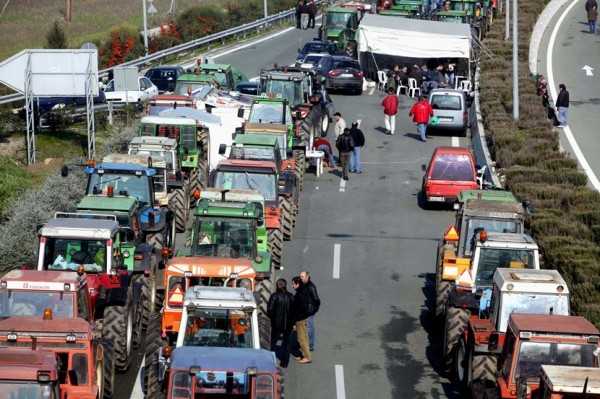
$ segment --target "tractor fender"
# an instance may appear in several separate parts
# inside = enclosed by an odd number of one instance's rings
[[[128,291],[131,280],[130,274],[124,273],[119,276],[120,278],[120,286],[112,288],[106,290],[106,299],[105,306],[114,305],[123,306],[127,303]]]
[[[470,292],[472,291],[461,290],[454,288],[450,293],[448,299],[448,304],[451,306],[466,309],[473,311],[478,311],[479,307],[479,298],[477,294]]]

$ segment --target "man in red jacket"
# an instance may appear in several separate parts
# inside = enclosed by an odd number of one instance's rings
[[[427,126],[429,122],[430,117],[433,116],[433,109],[428,101],[426,96],[420,96],[419,101],[413,105],[409,113],[409,117],[413,117],[413,122],[416,123],[418,132],[420,136],[422,142],[426,142],[426,132]]]
[[[398,109],[398,97],[394,94],[394,89],[390,87],[388,90],[388,95],[383,99],[382,104],[384,110],[384,114],[386,133],[393,135],[395,132],[395,120]]]

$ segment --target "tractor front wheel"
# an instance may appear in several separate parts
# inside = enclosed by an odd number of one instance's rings
[[[296,169],[296,173],[298,181],[298,187],[301,192],[303,190],[304,182],[304,176],[306,168],[306,156],[304,151],[300,150],[294,150],[293,153],[295,161]]]
[[[189,196],[182,187],[181,189],[177,189],[171,192],[169,198],[169,208],[174,214],[174,223],[176,228],[176,232],[180,233],[185,231],[188,218],[189,214],[190,202]]]
[[[292,239],[293,233],[293,210],[291,202],[286,197],[279,197],[279,203],[281,211],[281,227],[283,235],[284,240],[289,241]]]
[[[162,233],[158,232],[157,233],[153,233],[147,234],[146,239],[146,243],[153,247],[154,248],[156,252],[160,253],[161,249],[165,246],[165,241],[164,236]]]
[[[445,315],[445,320],[443,333],[443,359],[445,370],[450,372],[453,361],[454,352],[463,332],[467,325],[469,319],[470,313],[468,310],[455,307],[447,307]]]
[[[282,265],[283,241],[283,236],[280,229],[269,229],[268,232],[268,249],[271,254],[272,262],[273,266],[277,269],[281,269]]]
[[[134,309],[129,302],[124,306],[115,305],[107,306],[104,310],[104,315],[102,332],[102,336],[106,339],[112,342],[114,350],[114,361],[116,369],[120,371],[126,371],[130,364],[133,345],[134,325]]]
[[[161,314],[155,313],[151,315],[148,324],[148,328],[145,343],[145,355],[144,378],[144,391],[146,399],[159,399],[162,389],[162,384],[160,380],[159,351],[163,346],[163,341],[160,336],[161,328]]]
[[[96,354],[96,379],[99,386],[98,392],[98,399],[112,399],[115,385],[115,370],[113,346],[109,340],[100,340]]]

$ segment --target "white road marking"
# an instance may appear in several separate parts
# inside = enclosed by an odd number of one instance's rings
[[[339,192],[345,192],[346,186],[346,179],[345,181],[342,177],[340,180],[339,188]]]
[[[451,143],[452,147],[459,147],[460,145],[459,138],[455,136],[454,135],[451,139]]]
[[[552,64],[554,48],[555,43],[559,28],[569,12],[578,3],[575,1],[570,3],[560,17],[555,25],[550,38],[547,50],[547,63],[548,85],[552,99],[557,99],[557,91],[554,79],[554,74]],[[596,191],[600,191],[600,182],[587,161],[576,140],[569,126],[565,126],[563,131],[581,167],[586,174],[590,182]]]
[[[137,375],[130,398],[131,399],[142,399],[145,397],[144,396],[141,384],[141,377],[142,367],[145,366],[145,356],[142,361],[140,369],[138,371]]]
[[[593,72],[594,68],[590,66],[586,65],[585,66],[581,68],[586,72],[586,76],[593,76]]]
[[[345,385],[344,376],[344,372],[343,365],[340,365],[336,364],[335,367],[336,392],[336,399],[346,399]]]
[[[341,244],[339,243],[335,243],[334,245],[333,262],[333,279],[340,279],[340,270],[341,248]]]

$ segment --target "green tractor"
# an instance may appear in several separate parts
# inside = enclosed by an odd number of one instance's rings
[[[382,8],[379,12],[380,15],[398,16],[414,18],[417,18],[423,14],[424,5],[422,0],[396,0],[389,5],[389,8]]]
[[[232,91],[234,90],[240,82],[248,80],[247,76],[234,66],[227,64],[204,63],[199,65],[200,75],[207,76],[213,79],[217,84],[220,89]]]
[[[327,9],[321,26],[319,30],[319,36],[321,40],[326,40],[335,43],[339,51],[343,52],[349,56],[353,57],[357,57],[357,47],[356,34],[359,24],[359,14],[357,9],[337,7],[332,7]]]
[[[175,90],[175,94],[184,96],[186,95],[190,95],[197,90],[201,89],[204,87],[210,86],[215,87],[219,86],[218,82],[215,77],[210,75],[199,73],[187,73],[179,76],[176,83]]]

